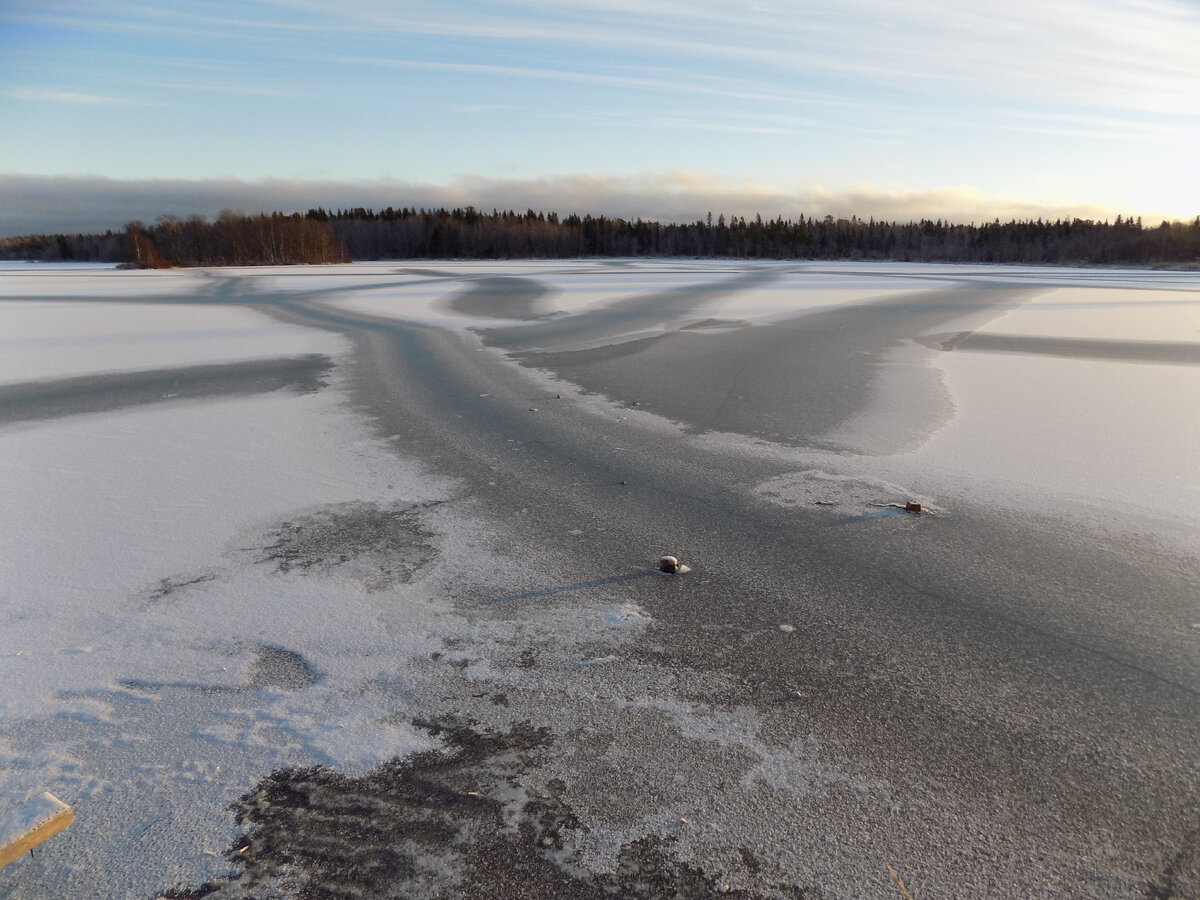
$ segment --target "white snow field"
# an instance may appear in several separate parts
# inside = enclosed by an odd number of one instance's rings
[[[0,726],[0,811],[52,785],[81,806],[71,836],[79,850],[56,877],[67,895],[142,896],[175,882],[225,870],[219,854],[228,840],[228,802],[280,764],[371,764],[430,743],[408,725],[377,721],[397,707],[375,657],[424,653],[427,637],[449,627],[445,606],[414,598],[409,628],[395,635],[380,628],[370,594],[362,586],[281,578],[237,548],[256,531],[308,507],[363,502],[403,506],[441,499],[450,489],[391,455],[354,420],[334,390],[310,395],[269,395],[75,416],[0,430],[0,513],[6,523],[0,548]],[[0,273],[4,381],[214,362],[304,352],[345,353],[343,342],[326,334],[273,323],[261,314],[223,308],[27,302],[28,278],[10,286]],[[255,692],[243,687],[277,648],[284,663],[304,658],[290,678],[304,682],[306,664],[322,674],[321,682],[294,696],[288,671]],[[68,276],[43,275],[37,294],[87,294],[73,272]],[[103,272],[99,294],[111,297],[114,276],[138,293],[140,278]],[[169,685],[203,685],[207,690],[171,690]],[[174,278],[171,288],[185,291],[187,279]]]
[[[814,466],[890,480],[928,498],[973,502],[1019,510],[1069,515],[1103,531],[1144,534],[1186,552],[1196,552],[1200,526],[1200,367],[1098,358],[1071,358],[1009,351],[929,353],[915,345],[893,351],[877,382],[875,403],[836,433],[837,442],[870,455],[853,462],[845,456],[806,455]],[[1200,345],[1200,276],[1186,273],[1136,273],[966,267],[972,277],[1052,287],[976,330],[979,335]],[[913,367],[935,367],[953,405],[953,416],[918,446],[891,453],[882,450],[890,424],[910,414],[913,398],[902,395],[888,372]]]
[[[0,814],[47,790],[73,806],[77,822],[38,853],[55,856],[42,881],[0,872],[0,898],[41,896],[52,883],[66,896],[148,896],[177,884],[194,885],[230,870],[222,855],[236,832],[228,804],[275,768],[323,765],[354,772],[437,743],[411,721],[421,711],[403,672],[449,642],[516,640],[504,624],[469,620],[452,603],[457,572],[468,569],[511,591],[557,564],[552,553],[528,547],[519,561],[498,547],[497,524],[476,516],[466,487],[424,461],[399,457],[350,399],[350,341],[328,332],[278,321],[249,300],[302,295],[317,306],[462,330],[512,324],[447,302],[483,279],[529,279],[541,286],[544,315],[566,317],[646,293],[666,292],[760,270],[772,275],[653,328],[666,331],[706,318],[766,329],[786,318],[876,298],[994,283],[1037,291],[1033,299],[999,312],[975,335],[1200,345],[1200,273],[1019,267],[625,261],[500,263],[401,263],[257,270],[147,272],[45,267],[0,267],[0,385],[321,354],[334,364],[322,390],[276,390],[0,423],[0,744]],[[689,434],[678,439],[727,454],[781,459],[793,472],[749,488],[778,503],[807,502],[817,481],[853,497],[861,486],[887,484],[950,516],[964,503],[1028,511],[1200,553],[1200,366],[1071,355],[1013,342],[973,351],[968,339],[948,353],[911,341],[892,350],[878,369],[872,403],[828,437],[839,449],[784,446],[728,433]],[[620,661],[620,644],[654,620],[618,593],[607,601],[547,614],[543,623],[596,679]],[[887,435],[918,398],[898,394],[892,375],[910,367],[933,369],[952,405],[943,424],[914,445],[892,446]],[[787,784],[789,759],[764,758],[749,777]],[[321,535],[332,543],[359,540],[357,557],[328,556]],[[463,677],[490,678],[485,662],[472,662]]]

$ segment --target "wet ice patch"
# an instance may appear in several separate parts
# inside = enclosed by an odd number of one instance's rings
[[[261,546],[238,549],[253,554],[257,563],[272,565],[278,573],[329,574],[336,570],[339,575],[359,581],[369,590],[380,590],[396,584],[410,582],[419,570],[435,558],[434,535],[420,522],[420,508],[398,504],[389,506],[364,502],[354,502],[328,506],[280,523],[261,536]]]
[[[927,498],[915,495],[912,491],[885,480],[859,476],[837,474],[817,469],[809,469],[804,471],[788,473],[760,483],[753,490],[754,495],[771,503],[786,507],[805,507],[829,512],[841,516],[881,517],[903,511],[904,503],[911,501],[919,502],[925,510],[934,509]]]

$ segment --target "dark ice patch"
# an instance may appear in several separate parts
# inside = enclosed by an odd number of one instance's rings
[[[900,425],[886,438],[887,452],[913,444],[948,420],[952,410],[937,372],[908,367],[886,369],[887,353],[946,321],[970,319],[981,324],[1033,297],[1037,291],[1000,286],[909,294],[838,306],[751,328],[667,330],[632,338],[621,330],[627,321],[610,310],[611,322],[597,318],[586,335],[592,343],[559,349],[548,345],[570,322],[520,327],[531,343],[544,332],[548,342],[540,347],[513,346],[509,355],[526,366],[550,370],[564,380],[614,400],[637,396],[657,413],[687,425],[692,430],[734,432],[789,444],[841,448],[828,437],[855,415],[870,408],[876,384],[885,372],[892,380],[903,378],[906,390],[927,400],[913,407],[922,411]],[[511,329],[487,333],[488,341],[504,346],[514,335]],[[650,310],[641,311],[629,321],[643,322]],[[670,308],[661,311],[659,320],[669,320]]]
[[[1085,359],[1112,362],[1128,362],[1144,364],[1200,366],[1200,343],[1127,340],[1112,340],[1016,335],[964,331],[955,333],[929,335],[920,339],[924,345],[942,351],[966,351],[1048,356],[1066,359]]]
[[[182,690],[207,694],[232,694],[269,688],[285,691],[297,691],[313,685],[321,679],[321,674],[301,653],[274,645],[260,644],[253,647],[253,657],[245,683],[241,687],[184,681],[158,681],[146,679],[122,679],[119,683],[122,687],[142,693],[157,693],[170,690]]]
[[[558,317],[548,321],[517,325],[483,332],[486,343],[509,350],[569,351],[627,339],[628,335],[661,328],[665,323],[674,321],[718,300],[735,295],[743,290],[764,285],[780,277],[780,269],[754,268],[719,281],[700,282],[618,300],[601,307],[587,309],[574,315]]]
[[[298,652],[271,645],[258,645],[254,651],[254,659],[246,686],[246,690],[259,690],[265,688],[272,688],[289,691],[299,690],[312,685],[320,679],[320,673]]]
[[[0,386],[0,423],[43,420],[75,415],[105,412],[164,402],[217,397],[236,397],[287,389],[302,393],[313,393],[324,387],[334,361],[318,353],[298,357],[87,376]]]
[[[217,573],[209,571],[200,573],[182,574],[163,578],[150,589],[143,598],[146,603],[153,604],[164,600],[189,587],[213,581],[217,578]]]
[[[404,267],[396,270],[397,274],[420,277],[446,279],[461,279],[463,275],[452,271],[428,268],[410,267]]]
[[[488,276],[474,279],[468,288],[444,301],[444,305],[451,310],[463,315],[516,320],[534,320],[550,314],[549,299],[561,291],[529,278],[510,276]]]
[[[681,326],[680,331],[722,331],[753,327],[749,321],[742,319],[730,319],[707,318],[696,322]]]
[[[478,729],[468,722],[416,723],[443,740],[445,749],[394,760],[361,777],[349,777],[323,767],[276,771],[232,805],[237,821],[246,831],[225,853],[234,873],[194,888],[178,885],[168,896],[262,898],[279,896],[328,897],[542,897],[573,898],[733,896],[810,896],[801,888],[779,884],[763,895],[725,887],[721,879],[675,857],[672,838],[649,833],[622,846],[614,872],[593,873],[585,869],[573,850],[573,835],[585,829],[566,800],[567,786],[556,779],[539,788],[529,788],[525,773],[538,766],[553,742],[548,731],[521,724],[504,733]]]
[[[410,581],[419,570],[436,556],[432,533],[424,528],[419,519],[420,507],[388,506],[359,502],[330,506],[302,517],[283,522],[272,529],[263,545],[255,549],[258,563],[273,564],[278,572],[329,573],[336,569],[361,580],[371,589],[382,589],[392,584]]]

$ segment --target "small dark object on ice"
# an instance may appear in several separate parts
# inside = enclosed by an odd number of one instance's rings
[[[669,574],[681,574],[691,571],[688,566],[680,564],[678,560],[675,556],[665,555],[659,558],[658,571]]]
[[[926,510],[920,502],[910,500],[903,503],[876,503],[872,505],[882,509],[894,509],[914,513],[929,515],[935,515],[931,510]]]
[[[618,483],[621,485],[627,485],[627,481],[623,480],[622,480]]]

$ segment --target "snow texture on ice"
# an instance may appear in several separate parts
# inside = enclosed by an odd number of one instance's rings
[[[0,532],[0,808],[50,789],[76,807],[88,824],[63,835],[71,850],[57,876],[72,894],[147,894],[173,883],[199,883],[228,869],[219,854],[234,834],[228,804],[274,769],[321,764],[360,773],[394,756],[436,747],[436,739],[415,727],[410,677],[424,666],[452,666],[467,683],[514,689],[561,681],[557,702],[638,710],[677,738],[731,746],[754,760],[745,788],[886,793],[885,786],[820,762],[810,747],[767,748],[752,710],[721,711],[636,690],[658,677],[620,652],[621,643],[656,627],[648,611],[622,597],[623,581],[560,577],[554,558],[508,547],[452,499],[460,488],[398,457],[351,412],[338,367],[324,391],[199,400],[0,427],[0,515],[13,526]],[[228,278],[240,273],[260,295],[289,292],[340,308],[461,328],[521,328],[509,318],[489,316],[482,297],[454,304],[472,285],[499,277],[533,280],[544,288],[528,312],[569,318],[638,296],[727,279],[761,265],[772,274],[704,307],[638,327],[706,331],[767,327],[782,318],[876,297],[983,283],[1013,284],[1042,293],[977,330],[982,334],[1183,342],[1200,341],[1200,277],[1193,274],[1008,267],[633,261],[623,267],[575,262],[384,264],[223,272],[218,275],[0,267],[0,383],[305,354],[345,360],[347,342],[228,305]],[[879,360],[873,404],[837,434],[849,452],[777,445],[730,434],[689,434],[644,409],[624,409],[534,372],[532,382],[620,428],[644,428],[723,453],[770,457],[784,474],[751,488],[764,501],[849,519],[910,498],[951,517],[958,502],[1028,509],[1191,545],[1200,528],[1200,373],[1197,368],[1003,353],[939,352],[913,342]],[[893,376],[906,366],[942,383],[949,407],[945,425],[912,446],[894,447],[879,437],[908,415]],[[453,609],[450,557],[488,575],[494,617],[468,621]],[[522,605],[546,604],[534,617],[507,619]],[[572,603],[545,603],[566,581]],[[596,835],[595,860],[618,853]]]

